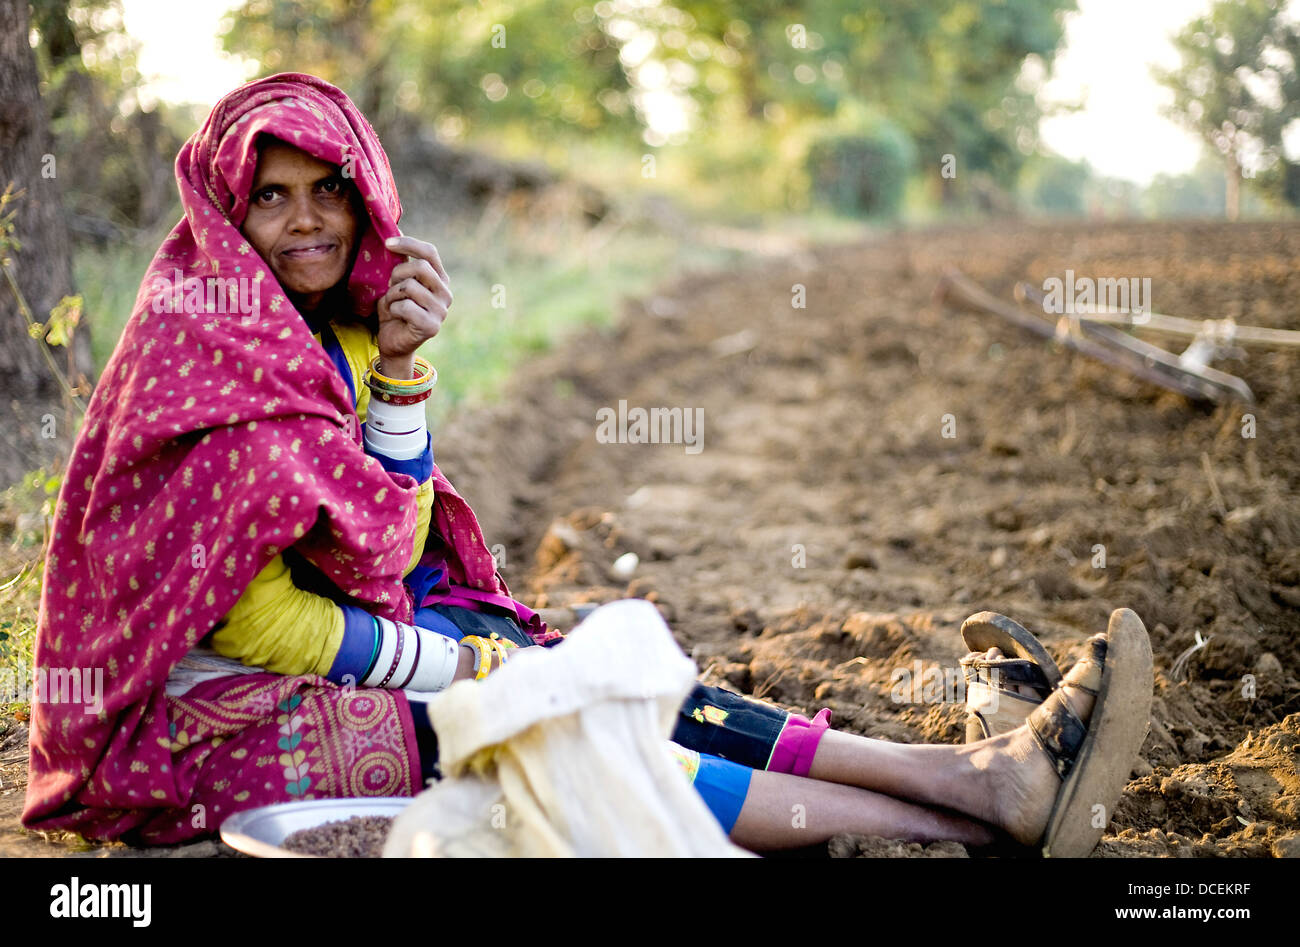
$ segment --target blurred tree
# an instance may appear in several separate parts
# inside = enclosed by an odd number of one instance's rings
[[[132,230],[154,227],[169,213],[176,199],[171,183],[174,158],[194,117],[158,103],[143,103],[134,42],[125,33],[120,0],[36,0],[31,5],[42,96],[48,111],[73,236],[102,243]]]
[[[820,202],[848,215],[896,217],[901,209],[907,179],[915,160],[915,148],[910,138],[896,123],[877,116],[867,116],[855,121],[852,130],[844,132],[832,131],[815,137],[809,149],[806,162],[813,194]]]
[[[1033,97],[1062,38],[1062,12],[1075,8],[1074,0],[670,0],[654,4],[620,0],[489,0],[470,6],[446,0],[248,0],[231,14],[225,49],[256,59],[269,71],[294,70],[317,73],[353,93],[382,136],[417,121],[434,124],[451,140],[489,131],[496,141],[519,129],[535,144],[598,137],[636,149],[685,143],[690,133],[707,134],[721,154],[731,153],[733,142],[766,140],[753,126],[777,129],[788,143],[777,158],[787,172],[802,167],[808,143],[847,101],[870,108],[894,123],[916,144],[922,165],[937,172],[945,154],[955,154],[961,172],[942,181],[949,190],[964,185],[966,172],[980,172],[1009,187],[1024,156],[1034,149],[1038,110]],[[702,167],[713,165],[703,150],[695,150]]]
[[[558,135],[603,132],[633,140],[640,130],[617,45],[589,4],[568,0],[531,0],[464,5],[454,0],[324,0],[308,3],[297,0],[249,0],[231,14],[224,48],[258,60],[267,74],[285,70],[313,73],[346,89],[383,137],[420,122],[436,124],[452,140],[486,128],[521,127],[541,142]]]
[[[1063,37],[1062,13],[1076,8],[1074,0],[814,0],[802,4],[773,0],[679,0],[677,5],[691,14],[700,33],[709,37],[733,75],[711,87],[743,97],[748,116],[790,124],[832,115],[846,97],[869,106],[898,124],[914,140],[922,169],[931,168],[947,199],[952,199],[969,172],[986,172],[1003,187],[1010,186],[1023,159],[1034,149],[1039,112],[1034,96]],[[956,177],[939,175],[945,154],[955,157]]]
[[[1267,172],[1260,184],[1270,186],[1278,197],[1287,198],[1287,181],[1296,179],[1284,153],[1282,139],[1287,126],[1300,116],[1300,27],[1286,15],[1284,0],[1217,0],[1206,15],[1193,20],[1173,38],[1182,62],[1176,70],[1153,70],[1158,80],[1174,92],[1174,101],[1167,113],[1197,133],[1222,156],[1226,188],[1226,216],[1233,221],[1239,216],[1241,179],[1245,173]]]
[[[1051,215],[1081,216],[1086,212],[1088,186],[1093,177],[1093,172],[1086,161],[1072,161],[1056,155],[1042,155],[1029,159],[1021,174],[1021,190],[1032,209]]]
[[[1174,175],[1160,174],[1153,179],[1141,198],[1142,211],[1148,216],[1160,218],[1179,217],[1223,217],[1226,207],[1225,184],[1221,158],[1216,151],[1204,154],[1190,173]]]
[[[0,351],[0,440],[4,445],[0,467],[0,482],[11,483],[28,470],[50,462],[70,441],[72,431],[58,431],[63,415],[60,391],[37,342],[30,338],[28,316],[39,323],[71,290],[70,245],[60,201],[56,156],[52,149],[45,109],[40,97],[36,62],[29,41],[31,33],[27,0],[0,0],[0,192],[10,188],[19,197],[0,211]],[[89,347],[82,345],[75,349],[81,356],[79,368],[90,373]]]

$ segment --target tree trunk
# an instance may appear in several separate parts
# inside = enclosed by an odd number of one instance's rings
[[[36,322],[46,322],[50,311],[71,289],[70,241],[58,194],[57,162],[74,156],[51,156],[47,117],[39,93],[36,61],[29,43],[28,0],[0,0],[0,191],[11,181],[15,192],[23,191],[15,206],[14,233],[22,248],[10,254],[10,268]],[[68,429],[61,392],[40,351],[40,343],[30,337],[19,303],[7,279],[0,275],[0,486],[12,483],[26,471],[50,464],[69,451],[75,432]],[[92,373],[87,327],[77,329],[74,350],[78,371]],[[67,352],[55,350],[55,362],[66,371]]]
[[[1234,155],[1230,152],[1225,159],[1225,185],[1226,217],[1228,221],[1237,221],[1239,216],[1241,168]]]

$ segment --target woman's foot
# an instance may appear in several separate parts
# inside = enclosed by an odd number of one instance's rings
[[[975,764],[986,772],[990,811],[983,817],[1006,831],[1015,841],[1028,846],[1037,843],[1043,836],[1062,782],[1051,759],[1039,745],[1029,726],[1024,725],[1011,732],[982,742],[974,760]],[[1098,635],[1088,640],[1084,655],[1063,678],[1061,688],[1080,721],[1087,726],[1095,704],[1095,692],[1100,688],[1106,649],[1106,635]]]

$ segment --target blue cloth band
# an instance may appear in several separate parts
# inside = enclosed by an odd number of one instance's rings
[[[730,834],[738,818],[746,798],[753,770],[748,767],[701,752],[699,759],[699,767],[693,784],[705,803],[727,834]]]
[[[431,435],[426,432],[426,448],[424,454],[419,457],[408,460],[397,460],[378,452],[373,452],[366,448],[367,453],[379,460],[384,469],[392,473],[402,473],[410,475],[419,483],[423,483],[431,478],[435,461],[431,443]],[[366,426],[363,422],[362,427],[363,445]]]
[[[377,650],[378,640],[378,629],[372,616],[361,608],[349,605],[340,605],[344,615],[344,632],[339,652],[325,677],[334,683],[343,684],[349,683],[345,678],[351,677],[350,683],[358,685],[370,671]]]
[[[331,326],[327,322],[319,332],[322,346],[347,385],[354,405],[356,404],[357,396],[352,372],[339,341]]]
[[[466,633],[448,618],[431,608],[420,608],[415,611],[412,622],[417,626],[438,633],[458,642],[464,638]]]
[[[403,580],[412,593],[412,601],[418,608],[432,589],[438,586],[442,578],[444,570],[440,567],[421,564],[412,569]],[[414,624],[419,624],[418,619]]]

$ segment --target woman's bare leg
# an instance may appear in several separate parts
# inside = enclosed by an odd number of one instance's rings
[[[855,786],[927,806],[940,806],[1007,830],[1017,840],[1028,843],[1037,839],[1046,823],[1060,782],[1051,763],[1033,741],[1026,727],[975,743],[958,745],[898,744],[828,730],[820,741],[808,775],[811,779]],[[1087,723],[1095,699],[1070,684],[1085,672],[1081,663],[1067,674],[1062,685],[1078,717]]]
[[[731,839],[741,846],[758,851],[797,847],[823,842],[840,833],[871,835],[925,842],[947,840],[979,845],[991,843],[994,834],[988,827],[958,815],[940,812],[856,787],[779,773],[755,771],[739,816],[731,832]]]

